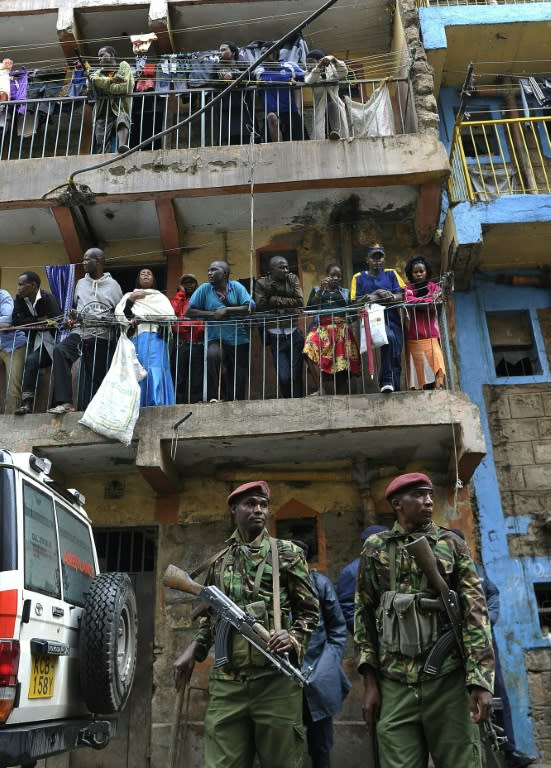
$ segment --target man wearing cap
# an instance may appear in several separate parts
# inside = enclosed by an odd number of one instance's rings
[[[357,557],[343,568],[340,574],[337,586],[337,594],[340,606],[344,615],[348,631],[353,635],[354,631],[354,600],[356,588],[356,584],[360,558]],[[360,536],[362,543],[373,534],[388,530],[387,526],[377,525],[371,525],[364,529]]]
[[[171,363],[176,392],[176,403],[194,403],[202,401],[203,390],[204,320],[183,320],[191,297],[199,285],[197,279],[192,273],[184,273],[180,280],[180,286],[174,297],[170,300],[178,321],[172,325],[175,342],[173,346]]]
[[[480,768],[482,764],[477,724],[491,716],[494,662],[487,607],[475,566],[465,542],[451,531],[433,523],[433,492],[431,479],[421,472],[397,476],[384,492],[397,517],[392,530],[369,536],[361,553],[355,604],[355,639],[359,652],[358,670],[364,677],[363,717],[370,735],[376,730],[381,768],[419,768],[427,766],[429,752],[436,768]],[[423,665],[446,620],[443,610],[420,606],[421,596],[435,599],[420,568],[403,546],[425,536],[437,560],[440,573],[458,596],[463,618],[461,630],[466,664],[454,649],[445,657],[436,675],[423,672]]]
[[[308,576],[308,569],[300,548],[289,541],[270,538],[266,527],[271,489],[265,481],[254,481],[238,486],[227,498],[236,529],[207,572],[205,584],[215,584],[238,605],[254,615],[271,633],[268,651],[287,655],[296,667],[302,663],[307,639],[319,622],[319,605]],[[209,705],[205,721],[205,767],[212,768],[219,766],[252,766],[256,753],[263,768],[300,768],[302,764],[302,691],[295,681],[281,674],[237,632],[233,630],[230,639],[230,662],[219,668],[210,667]],[[183,675],[189,677],[196,661],[204,661],[214,638],[218,617],[210,612],[201,619],[199,630],[192,642],[174,664],[175,683],[178,688]]]
[[[367,269],[353,275],[351,286],[350,298],[353,302],[386,304],[401,301],[405,285],[403,280],[394,269],[384,269],[385,257],[384,247],[378,243],[370,243],[367,248],[366,257]],[[387,394],[400,390],[401,370],[401,359],[403,343],[403,333],[399,309],[386,308],[385,313],[385,327],[388,343],[380,347],[380,359],[379,382],[381,392]]]

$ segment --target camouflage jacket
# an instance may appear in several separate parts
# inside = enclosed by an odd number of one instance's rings
[[[391,530],[372,535],[365,542],[360,559],[355,604],[355,642],[359,651],[358,670],[362,673],[364,665],[369,665],[383,676],[408,684],[432,677],[421,671],[427,654],[412,659],[399,653],[390,653],[380,644],[375,614],[383,592],[390,590],[389,543],[393,538],[396,542],[396,589],[403,593],[417,592],[424,588],[423,575],[412,558],[402,548],[414,539],[396,522]],[[493,692],[494,660],[489,619],[484,594],[472,558],[465,542],[449,530],[431,522],[414,533],[426,536],[439,562],[439,568],[446,581],[459,595],[463,616],[462,634],[466,658],[466,685],[476,685]],[[444,675],[461,665],[460,659],[454,655],[444,661],[438,675]]]
[[[269,629],[274,629],[273,591],[270,538],[266,529],[252,542],[244,542],[237,529],[227,542],[228,550],[218,558],[208,571],[205,584],[215,584],[240,607],[253,613]],[[310,581],[308,569],[301,549],[289,541],[277,539],[279,557],[281,618],[282,627],[287,628],[296,650],[294,663],[301,664],[304,655],[308,638],[319,622],[319,603]],[[211,672],[212,676],[223,678],[234,677],[236,668],[255,667],[261,675],[261,667],[267,667],[264,673],[275,670],[244,639],[240,646],[250,652],[240,654],[240,661],[232,658],[229,665]],[[195,656],[200,661],[205,658],[214,639],[218,620],[217,615],[211,611],[201,619],[199,630],[195,638],[197,645]],[[258,614],[258,605],[262,610],[265,605],[265,617]],[[256,607],[256,611],[251,611],[251,605]]]

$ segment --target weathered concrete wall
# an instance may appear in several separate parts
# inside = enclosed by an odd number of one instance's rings
[[[498,474],[504,513],[519,518],[518,535],[509,536],[509,546],[512,557],[551,555],[551,532],[545,526],[545,521],[549,518],[551,505],[551,388],[547,384],[533,385],[488,387],[486,391],[488,410],[496,468]]]
[[[435,135],[410,134],[397,136],[371,137],[350,142],[287,142],[283,148],[275,144],[264,144],[255,164],[255,193],[271,191],[317,187],[342,187],[414,184],[443,180],[449,175],[449,165],[444,147]],[[148,199],[159,196],[203,196],[248,192],[250,185],[250,164],[249,151],[246,146],[141,152],[116,162],[103,169],[93,170],[79,177],[77,182],[86,184],[105,200],[130,199]],[[3,166],[3,182],[0,192],[0,206],[23,207],[30,204],[46,205],[40,198],[44,191],[66,183],[68,176],[91,165],[89,156],[10,161]]]
[[[427,56],[420,36],[419,17],[418,9],[415,0],[399,0],[398,5],[404,31],[405,42],[409,50],[413,55],[413,64],[411,70],[411,75],[417,119],[417,130],[421,133],[438,137],[439,118],[436,100],[434,94],[434,70],[427,60]]]
[[[544,758],[547,762],[551,761],[551,709],[549,705],[549,692],[551,688],[551,649],[533,650],[526,653],[525,657],[532,708],[532,715],[537,741]]]

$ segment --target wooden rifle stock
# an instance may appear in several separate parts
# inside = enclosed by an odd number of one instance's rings
[[[411,543],[404,545],[407,552],[414,557],[420,569],[426,576],[430,585],[438,592],[442,595],[447,595],[450,588],[440,573],[437,566],[437,560],[425,536],[423,536]]]
[[[181,569],[171,563],[165,571],[162,581],[162,584],[167,587],[198,596],[202,591],[204,587],[200,584],[194,581],[185,570]]]

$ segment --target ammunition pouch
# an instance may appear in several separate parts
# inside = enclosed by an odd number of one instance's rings
[[[244,636],[240,634],[237,630],[233,629],[231,633],[230,662],[231,669],[241,669],[247,667],[262,667],[269,666],[270,662],[257,649],[252,646]],[[269,619],[266,604],[263,600],[259,600],[244,606],[243,610],[255,617],[256,620],[266,628],[270,628]]]
[[[417,657],[429,651],[436,641],[439,635],[442,622],[440,609],[443,607],[440,601],[434,600],[434,596],[426,592],[408,593],[403,593],[396,591],[386,591],[382,595],[376,618],[380,643],[388,653],[398,653],[411,658]]]

